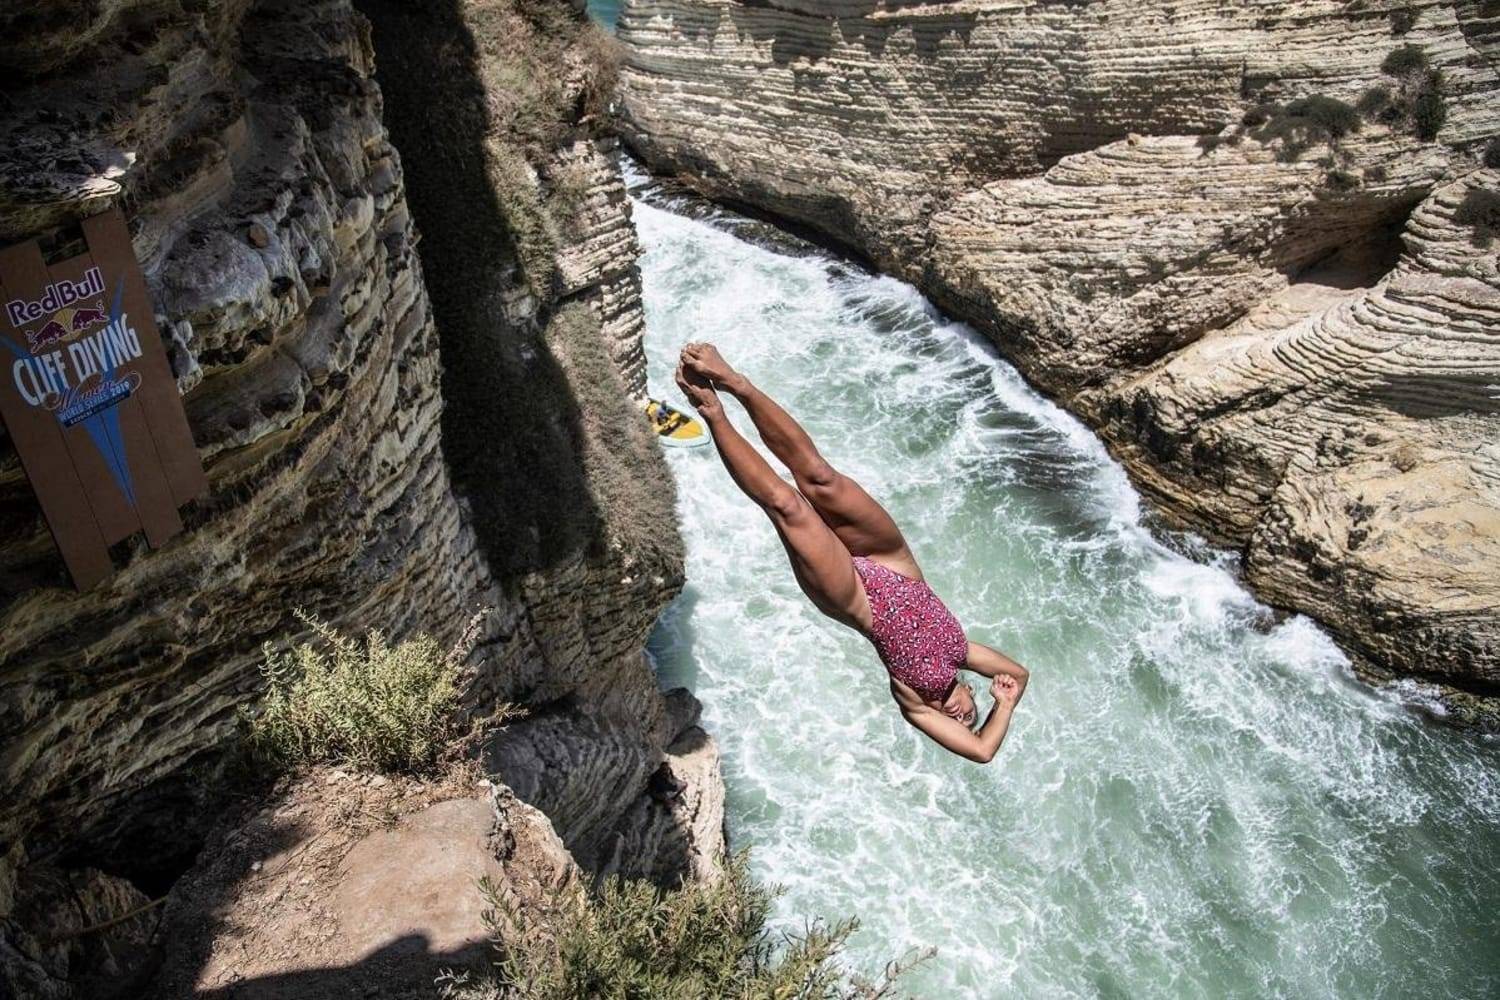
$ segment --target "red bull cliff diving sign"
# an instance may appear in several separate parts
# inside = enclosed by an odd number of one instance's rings
[[[178,507],[207,491],[207,481],[153,317],[146,287],[122,215],[115,209],[82,222],[88,252],[48,266],[36,241],[0,250],[0,412],[75,586],[86,590],[113,571],[108,547],[140,531],[157,548],[183,529]]]

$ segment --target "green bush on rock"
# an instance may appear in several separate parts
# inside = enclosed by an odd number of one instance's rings
[[[1373,88],[1361,101],[1361,111],[1393,127],[1408,126],[1414,135],[1424,141],[1433,141],[1446,121],[1447,111],[1442,92],[1444,80],[1441,70],[1430,67],[1429,57],[1419,45],[1407,44],[1392,50],[1381,63],[1382,72],[1396,79],[1399,84],[1395,94],[1385,87]]]
[[[1381,68],[1384,73],[1393,76],[1401,76],[1427,69],[1428,57],[1420,46],[1413,44],[1405,44],[1391,51],[1382,62]]]
[[[241,718],[252,757],[277,768],[321,763],[331,763],[384,772],[419,772],[433,768],[460,735],[457,716],[458,680],[462,662],[476,635],[480,616],[474,617],[459,643],[446,652],[426,634],[391,646],[383,634],[371,629],[360,642],[299,609],[296,616],[313,631],[315,639],[278,651],[268,642],[263,648],[266,691],[258,710],[242,712]]]
[[[1362,122],[1358,113],[1351,105],[1340,100],[1322,95],[1312,95],[1290,102],[1285,109],[1285,113],[1289,118],[1305,120],[1328,137],[1337,139],[1359,129]]]
[[[1242,117],[1241,124],[1255,140],[1262,142],[1281,141],[1281,148],[1277,158],[1287,162],[1295,161],[1315,145],[1322,144],[1336,148],[1339,140],[1361,128],[1362,118],[1356,108],[1341,100],[1323,95],[1311,95],[1291,101],[1285,105],[1263,104],[1247,110]]]
[[[1494,169],[1500,169],[1500,137],[1489,141],[1481,155],[1481,162],[1486,167]]]
[[[1436,70],[1428,73],[1417,89],[1412,101],[1412,118],[1415,135],[1425,141],[1432,141],[1436,138],[1447,118],[1447,109],[1440,90],[1442,77]]]

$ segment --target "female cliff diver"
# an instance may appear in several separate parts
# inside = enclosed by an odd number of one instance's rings
[[[683,348],[676,374],[677,384],[711,431],[716,449],[734,482],[765,511],[780,536],[801,589],[822,613],[862,633],[872,642],[889,675],[891,693],[905,719],[949,751],[980,763],[991,761],[1004,740],[1014,708],[1027,688],[1028,671],[1001,653],[967,639],[959,623],[928,586],[901,533],[887,511],[851,479],[835,470],[819,453],[810,437],[779,405],[728,364],[712,345],[692,342]],[[740,400],[770,451],[791,470],[797,488],[788,485],[726,417],[718,392],[722,391]],[[956,677],[960,667],[988,677],[995,704],[982,726],[975,727],[977,712],[972,689]]]

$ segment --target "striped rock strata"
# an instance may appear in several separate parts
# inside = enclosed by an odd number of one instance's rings
[[[909,280],[990,336],[1030,379],[1090,422],[1169,517],[1246,551],[1247,579],[1272,603],[1311,614],[1334,630],[1364,672],[1431,680],[1461,715],[1493,719],[1500,674],[1500,342],[1495,237],[1500,235],[1500,182],[1479,160],[1500,129],[1500,9],[1478,2],[1030,2],[629,0],[620,32],[628,47],[621,126],[629,141],[656,169],[686,175],[708,193],[798,221]]]
[[[692,720],[662,697],[641,651],[647,630],[682,582],[680,539],[653,515],[667,470],[628,397],[640,385],[640,302],[627,200],[605,144],[577,125],[586,62],[578,13],[561,1],[551,13],[557,40],[450,65],[444,94],[425,95],[377,43],[396,14],[369,4],[377,30],[345,0],[78,4],[27,0],[0,13],[0,63],[8,72],[0,118],[0,239],[53,238],[69,221],[116,203],[125,208],[212,490],[184,512],[188,529],[160,551],[137,539],[118,547],[116,574],[87,594],[71,590],[9,441],[0,435],[0,988],[25,997],[103,996],[91,974],[128,987],[130,969],[108,966],[109,954],[146,958],[140,920],[110,924],[183,871],[213,818],[217,763],[260,684],[260,644],[297,638],[296,607],[347,627],[455,637],[477,607],[492,608],[467,681],[472,706],[515,700],[608,736],[570,752],[608,756],[623,744],[644,764],[597,794],[596,810],[611,830],[632,816],[641,848],[619,870],[654,875],[684,852],[673,838],[690,829],[707,857],[722,843],[714,825],[653,805],[649,777]],[[488,120],[482,64],[556,55],[559,82],[557,127],[538,144]],[[459,16],[517,16],[508,2],[447,7],[446,39],[463,37]],[[446,145],[434,149],[410,123],[440,107],[447,113]],[[550,234],[523,270],[518,232],[541,218]],[[690,759],[708,807],[718,800],[717,779]],[[501,159],[518,169],[505,186],[490,168]],[[96,922],[112,927],[104,938],[75,933]],[[468,198],[445,212],[443,190]]]

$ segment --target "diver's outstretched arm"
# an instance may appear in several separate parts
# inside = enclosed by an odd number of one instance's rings
[[[920,701],[914,694],[906,698],[893,681],[892,689],[903,715],[909,723],[949,751],[981,764],[990,762],[999,751],[1005,739],[1013,713],[1021,692],[1021,685],[1009,675],[999,675],[992,680],[991,692],[995,700],[991,711],[978,732],[971,731],[960,722]]]
[[[1002,675],[1014,677],[1023,693],[1029,678],[1029,671],[1023,666],[1002,653],[980,643],[969,641],[965,668],[974,672],[990,678]]]

